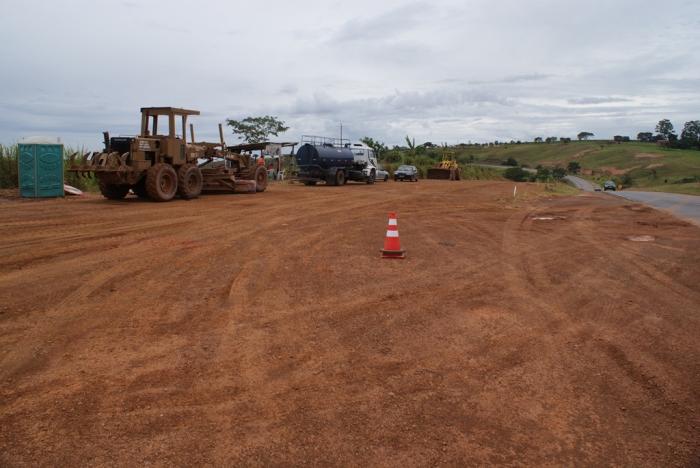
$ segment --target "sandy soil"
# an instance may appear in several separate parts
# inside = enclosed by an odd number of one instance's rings
[[[522,199],[513,203],[511,183],[424,181],[338,187],[273,185],[265,194],[205,196],[197,200],[158,204],[133,200],[112,203],[97,197],[44,201],[4,201],[0,211],[0,466],[144,465],[405,465],[464,464],[687,466],[700,464],[700,229],[644,206],[597,194],[553,198],[534,196],[537,188],[520,185]],[[404,260],[379,260],[389,210],[398,210],[400,238],[409,256]],[[629,241],[630,236],[652,236],[649,242]]]

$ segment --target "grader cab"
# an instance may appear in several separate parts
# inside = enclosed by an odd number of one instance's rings
[[[267,174],[263,167],[261,171],[249,157],[228,151],[223,140],[223,130],[219,128],[221,142],[217,143],[194,142],[194,131],[190,124],[192,142],[186,140],[188,116],[200,115],[200,111],[169,107],[148,107],[141,109],[141,125],[139,135],[134,137],[110,137],[108,132],[104,132],[105,142],[105,152],[84,155],[79,163],[74,162],[77,154],[71,155],[71,171],[83,174],[94,174],[98,181],[101,193],[108,199],[123,199],[131,189],[140,198],[149,198],[156,201],[168,201],[178,195],[186,199],[197,198],[205,187],[221,188],[235,192],[236,184],[255,185],[258,192],[264,190],[267,183]],[[235,164],[222,165],[214,170],[200,167],[216,159],[234,161]]]

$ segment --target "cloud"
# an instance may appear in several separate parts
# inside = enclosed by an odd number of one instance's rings
[[[105,0],[98,4],[88,0],[25,1],[9,3],[0,19],[0,43],[5,44],[3,64],[8,73],[0,75],[0,142],[10,143],[22,136],[40,134],[60,136],[71,144],[100,146],[101,132],[134,133],[138,128],[140,106],[167,105],[199,109],[203,114],[194,121],[198,138],[218,140],[216,124],[230,118],[270,114],[287,121],[292,128],[283,137],[292,140],[306,133],[337,133],[340,121],[352,139],[368,135],[390,144],[399,143],[407,133],[421,141],[447,142],[528,139],[543,135],[572,136],[584,129],[603,137],[649,130],[661,118],[670,118],[677,127],[697,117],[700,100],[700,59],[694,52],[700,42],[700,29],[692,18],[700,17],[700,3],[674,0],[665,2],[663,15],[648,14],[656,5],[649,0],[491,1],[436,0],[407,3],[401,0],[337,2],[302,0],[295,2],[231,2],[208,0],[195,9],[183,0],[155,0],[139,3],[136,16],[132,0]],[[78,22],[81,28],[64,27]],[[25,34],[29,23],[34,34]]]
[[[367,16],[365,12],[360,16],[348,20],[337,29],[330,39],[333,43],[358,42],[371,42],[376,44],[377,41],[395,41],[403,32],[413,30],[424,22],[427,15],[434,11],[433,3],[427,2],[416,2],[398,7],[374,16]]]
[[[600,104],[621,103],[625,103],[634,101],[628,98],[620,97],[583,97],[579,98],[574,98],[566,100],[569,104],[580,105],[594,105]]]

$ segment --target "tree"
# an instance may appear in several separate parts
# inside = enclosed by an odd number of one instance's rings
[[[378,141],[373,140],[371,137],[364,137],[359,140],[368,146],[373,149],[375,154],[378,158],[388,150],[387,146],[383,143]]]
[[[537,168],[536,178],[537,180],[546,182],[547,181],[551,178],[551,172],[549,168],[540,165]]]
[[[568,163],[567,170],[568,172],[573,174],[577,174],[580,172],[581,166],[579,162],[576,161],[572,161]]]
[[[553,143],[557,142],[558,138],[553,136],[554,137],[547,137],[545,141],[547,143]]]
[[[652,142],[653,140],[653,136],[652,132],[639,132],[637,136],[637,140],[643,142]]]
[[[559,181],[560,180],[565,176],[566,176],[566,170],[560,166],[556,166],[552,171],[552,176],[555,180]]]
[[[415,150],[415,138],[412,139],[407,136],[406,135],[405,140],[409,149],[411,150]]]
[[[668,119],[664,119],[659,121],[655,129],[657,133],[663,136],[666,140],[673,141],[677,139],[674,129],[673,124]]]
[[[528,173],[519,167],[512,167],[506,170],[505,169],[503,176],[507,179],[518,182],[526,181],[528,177]]]
[[[542,137],[536,137],[534,140],[535,143],[542,143],[543,140]]]
[[[561,136],[560,141],[566,144],[570,143],[571,142],[571,138],[567,137],[562,137]]]
[[[589,132],[585,131],[581,131],[577,136],[577,137],[579,141],[584,140],[588,140],[588,138],[595,136],[594,133]]]
[[[681,134],[681,143],[684,147],[691,148],[696,147],[700,148],[700,123],[699,119],[694,121],[690,121],[685,123],[683,130]]]
[[[238,138],[243,140],[248,143],[258,143],[266,141],[269,136],[278,136],[278,134],[287,131],[289,127],[284,126],[284,122],[273,116],[266,115],[261,117],[247,117],[241,120],[227,119],[226,124],[231,126],[234,134],[239,134]]]

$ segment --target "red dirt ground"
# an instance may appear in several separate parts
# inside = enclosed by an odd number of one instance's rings
[[[404,465],[464,464],[686,466],[700,463],[700,229],[661,212],[600,194],[565,197],[543,196],[535,186],[520,186],[524,199],[512,201],[512,183],[423,181],[337,187],[274,185],[264,194],[205,196],[197,200],[159,204],[134,200],[112,202],[96,197],[41,201],[3,200],[0,209],[0,465],[290,465]],[[397,210],[406,260],[379,260],[388,211]],[[629,236],[654,236],[652,242],[632,242]]]

